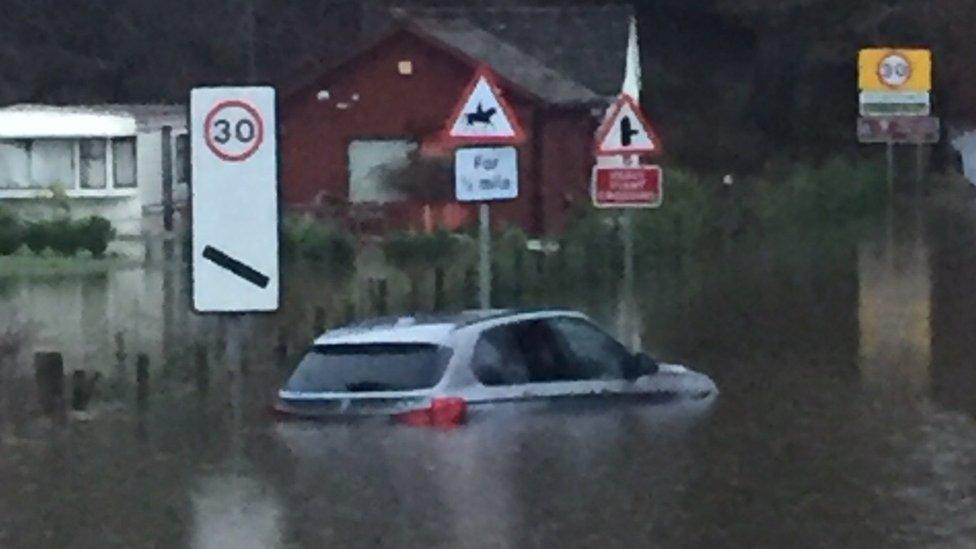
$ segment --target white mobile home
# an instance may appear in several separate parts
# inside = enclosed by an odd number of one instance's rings
[[[73,216],[99,215],[111,220],[121,235],[133,236],[157,230],[153,214],[159,211],[163,200],[163,143],[164,127],[170,128],[170,147],[175,200],[185,199],[187,170],[186,111],[182,106],[136,106],[128,105],[82,106],[16,105],[0,109],[0,204],[10,207],[27,217],[45,216],[50,207],[43,199],[51,196],[51,188],[62,188],[69,199]]]

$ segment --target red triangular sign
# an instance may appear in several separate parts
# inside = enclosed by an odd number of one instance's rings
[[[523,140],[524,132],[517,119],[514,111],[503,98],[493,73],[485,66],[479,68],[466,88],[461,100],[455,108],[448,123],[447,132],[448,137],[455,142],[469,144],[513,144]]]
[[[609,115],[599,129],[596,136],[596,147],[595,154],[600,155],[625,155],[630,154],[657,155],[661,153],[662,146],[659,138],[640,107],[634,99],[626,94],[622,94],[611,109]]]

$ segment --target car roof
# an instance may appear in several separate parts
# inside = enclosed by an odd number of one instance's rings
[[[421,314],[375,318],[355,323],[328,331],[315,340],[315,345],[328,345],[390,343],[443,344],[454,330],[464,327],[473,326],[483,322],[503,320],[507,318],[525,320],[533,317],[570,316],[585,316],[580,313],[568,310],[554,309],[521,310],[503,309],[489,309],[487,310],[472,310],[449,314]]]

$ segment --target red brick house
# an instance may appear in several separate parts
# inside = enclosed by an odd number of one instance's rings
[[[299,79],[282,88],[280,100],[282,187],[285,204],[293,208],[317,208],[332,205],[334,211],[379,212],[389,225],[423,227],[423,204],[406,202],[386,188],[378,175],[383,167],[402,164],[413,150],[425,155],[452,155],[441,132],[477,67],[486,63],[497,74],[504,98],[512,106],[527,135],[519,148],[520,198],[492,205],[496,224],[516,224],[535,236],[560,232],[578,208],[589,207],[588,189],[593,135],[601,116],[619,91],[622,79],[630,8],[531,8],[440,10],[368,18],[371,37],[355,47],[348,56],[326,68],[310,69]],[[453,227],[473,218],[470,205],[440,204],[435,207],[441,223]]]

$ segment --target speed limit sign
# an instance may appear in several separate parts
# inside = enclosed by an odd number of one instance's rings
[[[229,100],[219,102],[211,108],[206,117],[204,124],[205,140],[209,149],[220,159],[233,162],[246,160],[260,147],[264,136],[264,123],[261,115],[255,107],[247,102],[240,100]]]
[[[191,181],[193,305],[197,313],[275,311],[279,305],[278,213],[278,196],[275,106],[275,90],[269,87],[210,87],[193,89],[191,93]]]
[[[878,77],[884,84],[892,88],[899,88],[905,84],[911,78],[912,68],[910,61],[903,55],[897,52],[892,52],[881,59],[878,65]]]

